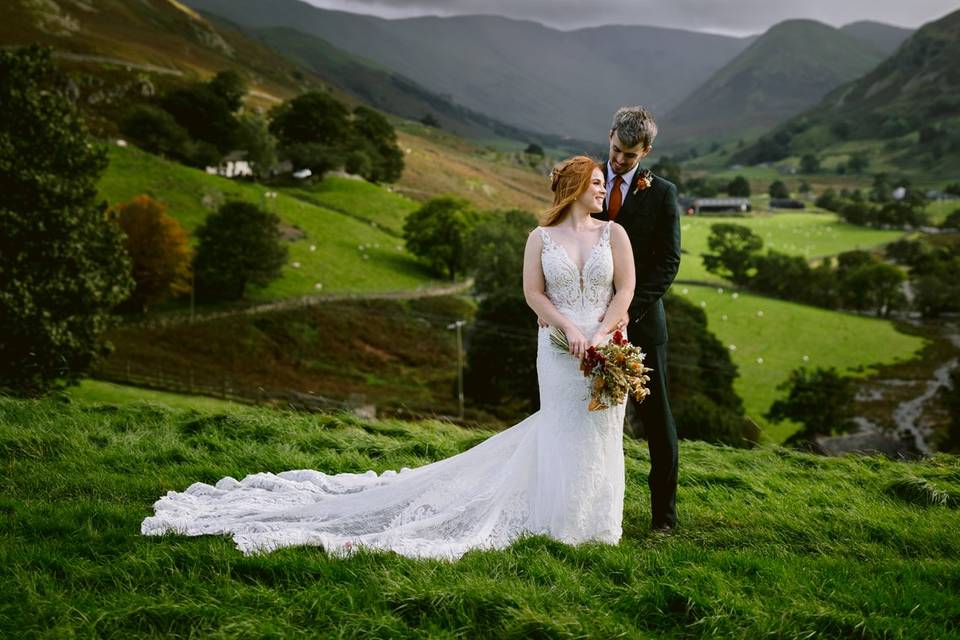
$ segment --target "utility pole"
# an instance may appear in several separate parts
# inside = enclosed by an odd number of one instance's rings
[[[463,377],[463,351],[462,328],[466,323],[464,320],[458,320],[453,323],[447,325],[447,329],[455,329],[457,334],[458,352],[458,389],[459,411],[459,417],[461,421],[464,419],[464,400]]]
[[[195,269],[192,265],[191,267],[191,279],[190,302],[190,320],[191,324],[195,321]]]

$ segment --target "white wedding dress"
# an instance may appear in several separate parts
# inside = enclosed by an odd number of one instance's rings
[[[550,329],[539,329],[537,363],[541,409],[519,423],[452,457],[411,469],[331,474],[313,470],[254,473],[240,481],[226,476],[213,486],[195,482],[183,492],[170,491],[154,504],[155,515],[142,521],[141,532],[147,536],[172,532],[186,535],[231,534],[239,550],[248,555],[296,545],[317,545],[338,556],[347,556],[361,547],[394,551],[405,556],[455,560],[471,549],[504,549],[523,534],[543,534],[571,545],[593,540],[615,545],[620,540],[625,485],[623,443],[624,404],[602,411],[588,412],[589,387],[576,358],[556,350],[549,341]],[[539,228],[544,246],[541,259],[549,300],[590,338],[613,295],[613,267],[608,222],[585,263],[581,274],[562,246],[551,239],[548,229]]]

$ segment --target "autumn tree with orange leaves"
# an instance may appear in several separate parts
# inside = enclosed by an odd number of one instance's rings
[[[145,195],[141,195],[129,202],[115,206],[113,210],[117,222],[126,235],[126,248],[132,260],[132,272],[135,282],[135,289],[123,306],[126,310],[145,312],[151,306],[167,298],[189,292],[191,285],[191,265],[193,252],[188,243],[188,234],[178,221],[166,213],[166,206]]]

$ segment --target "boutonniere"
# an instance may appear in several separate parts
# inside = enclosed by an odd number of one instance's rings
[[[652,184],[653,173],[647,168],[638,169],[635,179],[633,194],[635,195],[640,191],[649,188]]]

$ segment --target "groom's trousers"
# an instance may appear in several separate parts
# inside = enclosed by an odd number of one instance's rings
[[[631,435],[643,435],[647,439],[651,466],[648,478],[651,500],[652,528],[671,527],[677,526],[676,501],[678,478],[678,445],[676,427],[667,395],[667,344],[639,344],[646,355],[644,364],[652,369],[648,386],[651,393],[639,404],[631,398],[628,413],[640,423],[638,430],[635,424],[629,424]]]

